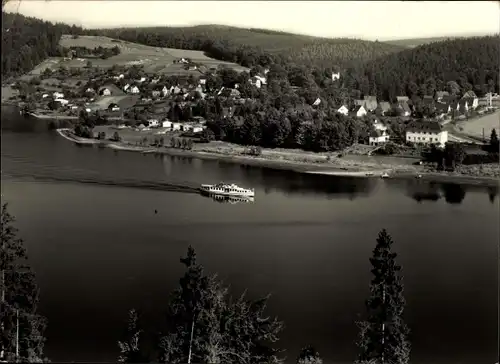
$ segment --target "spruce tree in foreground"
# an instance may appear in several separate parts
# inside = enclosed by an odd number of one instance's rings
[[[3,204],[1,211],[1,238],[0,261],[0,360],[6,360],[10,362],[19,361],[35,363],[44,361],[43,350],[45,339],[43,335],[46,325],[46,320],[36,313],[39,293],[34,274],[27,264],[26,252],[22,240],[17,237],[17,230],[12,224],[16,219],[7,211],[7,204]]]
[[[141,349],[141,336],[143,332],[139,325],[139,319],[137,311],[134,308],[129,311],[128,325],[124,334],[123,340],[118,342],[118,345],[120,349],[120,355],[117,362],[126,363],[146,363],[150,361],[148,359]]]
[[[221,364],[239,363],[243,364],[264,363],[280,363],[281,359],[277,356],[280,351],[272,347],[283,327],[282,323],[277,320],[264,316],[268,297],[255,300],[247,300],[244,295],[234,301],[229,298],[228,291],[215,275],[208,276],[204,274],[203,267],[197,263],[195,250],[189,246],[187,257],[180,260],[188,269],[180,281],[180,287],[174,293],[171,299],[167,316],[167,325],[159,343],[159,361],[166,363],[202,363]]]
[[[366,320],[358,323],[360,330],[358,345],[359,349],[358,363],[368,364],[409,364],[410,350],[410,344],[407,338],[409,331],[402,317],[405,306],[405,301],[403,295],[403,287],[402,276],[400,275],[401,267],[395,263],[396,254],[391,251],[393,241],[384,228],[379,234],[373,256],[370,260],[373,267],[372,271],[373,277],[370,286],[370,296],[366,302],[367,312]]]
[[[308,345],[301,350],[297,359],[297,364],[321,364],[323,363],[322,359],[319,354],[312,345]]]

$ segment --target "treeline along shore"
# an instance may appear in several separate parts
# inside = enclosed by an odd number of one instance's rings
[[[203,141],[182,143],[182,140],[191,140],[181,136],[146,134],[129,129],[125,130],[110,126],[96,126],[90,136],[88,129],[86,137],[78,136],[73,128],[63,128],[57,129],[57,133],[69,141],[82,145],[90,145],[134,152],[185,156],[203,159],[214,159],[251,166],[288,170],[303,173],[309,173],[366,178],[378,178],[386,172],[390,178],[420,178],[424,180],[439,182],[455,182],[466,184],[493,186],[498,186],[498,179],[493,176],[482,176],[436,171],[434,166],[426,164],[414,164],[419,162],[420,158],[391,158],[391,163],[369,156],[359,156],[355,159],[340,156],[335,153],[316,153],[297,150],[271,149],[255,147],[247,147],[221,142],[204,143]]]

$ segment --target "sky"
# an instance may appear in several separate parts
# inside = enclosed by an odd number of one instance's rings
[[[381,40],[436,37],[442,36],[490,34],[500,32],[500,7],[498,1],[359,1],[162,1],[130,1],[126,0],[102,1],[44,0],[10,0],[4,11],[19,13],[51,21],[58,21],[82,26],[87,28],[129,26],[179,26],[205,24],[216,24],[279,30],[295,33],[327,37],[348,37],[372,40]]]

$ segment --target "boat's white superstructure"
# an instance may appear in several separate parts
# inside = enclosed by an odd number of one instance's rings
[[[206,193],[224,196],[237,196],[250,197],[254,197],[255,193],[254,194],[254,189],[246,189],[238,186],[234,184],[227,184],[222,182],[214,185],[204,184],[201,185],[201,191]]]

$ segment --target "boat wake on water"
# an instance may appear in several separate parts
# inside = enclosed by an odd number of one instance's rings
[[[74,176],[35,175],[24,173],[7,173],[2,170],[2,178],[7,177],[5,178],[19,179],[20,181],[27,180],[46,182],[78,183],[106,186],[147,189],[162,191],[199,194],[199,189],[196,185],[184,184],[176,184],[137,180],[115,180],[109,179],[109,180],[99,177],[85,178]]]

